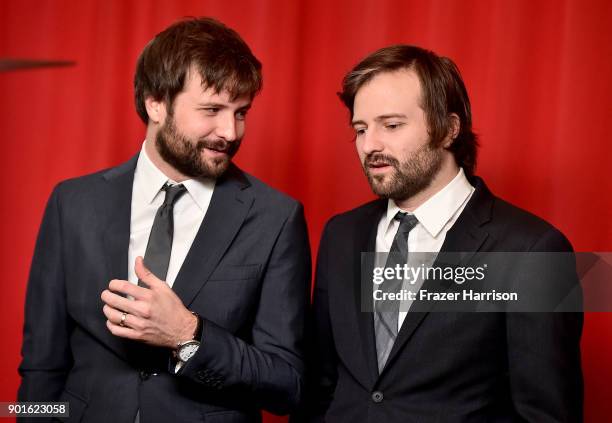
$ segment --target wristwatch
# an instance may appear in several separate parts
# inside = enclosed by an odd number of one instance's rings
[[[179,342],[176,349],[174,354],[178,362],[176,368],[176,370],[180,369],[191,357],[193,357],[198,350],[200,346],[200,341],[202,334],[202,318],[196,313],[192,311],[192,313],[197,319],[197,325],[193,335],[192,339],[185,341]]]
[[[181,362],[185,363],[196,353],[200,346],[200,342],[195,340],[191,340],[183,342],[178,344],[178,348],[176,354],[177,359]]]

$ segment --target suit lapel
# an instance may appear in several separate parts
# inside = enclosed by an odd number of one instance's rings
[[[372,311],[361,311],[365,310],[371,310],[371,306],[367,309],[364,302],[372,302],[373,287],[369,276],[372,272],[374,264],[372,260],[376,247],[376,240],[378,223],[386,208],[387,200],[380,200],[363,216],[363,220],[356,225],[354,258],[356,256],[355,269],[355,277],[353,283],[356,318],[358,323],[363,355],[370,375],[371,381],[375,381],[378,376],[378,370],[373,315]],[[368,252],[365,262],[362,264],[362,256],[363,252]],[[361,230],[369,227],[369,231]]]
[[[138,154],[129,161],[118,167],[114,168],[103,174],[102,194],[94,196],[97,204],[96,209],[103,221],[103,236],[107,267],[112,278],[127,280],[128,266],[128,252],[130,235],[131,203],[134,175]],[[104,290],[108,281],[104,281]]]
[[[102,174],[99,189],[94,196],[96,214],[101,222],[100,226],[103,242],[102,263],[106,266],[105,277],[97,280],[95,288],[96,308],[100,310],[98,314],[91,314],[89,320],[93,328],[98,328],[97,332],[107,345],[129,361],[133,358],[130,351],[136,346],[136,342],[114,336],[106,328],[104,315],[102,313],[102,302],[100,298],[100,293],[107,288],[110,279],[120,279],[127,280],[128,274],[128,252],[130,236],[131,206],[132,189],[138,153],[131,160]]]
[[[187,307],[205,284],[242,225],[254,200],[250,190],[246,189],[249,185],[248,181],[240,170],[232,165],[225,176],[217,181],[209,207],[192,245],[178,274],[174,284],[173,289]]]
[[[470,181],[476,190],[458,219],[448,232],[440,251],[441,253],[456,252],[460,254],[445,256],[444,266],[459,266],[467,264],[476,252],[480,250],[489,234],[481,226],[490,220],[491,210],[494,198],[480,178],[474,177]],[[428,314],[435,303],[428,302],[421,306],[420,302],[415,302],[407,314],[388,358],[387,363],[382,373],[392,366],[393,361],[421,323]],[[442,291],[448,290],[453,284],[440,285],[438,282],[433,290]],[[438,259],[433,266],[441,265]],[[423,285],[427,289],[428,282]]]

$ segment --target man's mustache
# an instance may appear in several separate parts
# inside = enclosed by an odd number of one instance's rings
[[[399,161],[391,156],[380,153],[371,153],[365,157],[363,162],[365,168],[376,167],[387,165],[395,167],[399,167]]]
[[[198,152],[205,148],[225,153],[231,157],[236,153],[240,145],[240,140],[236,139],[236,140],[229,141],[220,139],[212,140],[203,139],[197,142],[197,146]]]

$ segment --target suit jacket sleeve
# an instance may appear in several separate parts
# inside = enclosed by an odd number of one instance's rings
[[[318,252],[313,299],[309,314],[309,345],[307,359],[306,390],[304,401],[298,412],[292,416],[291,423],[312,422],[324,422],[325,414],[332,401],[337,381],[337,354],[335,349],[329,312],[329,292],[330,262],[329,257],[332,247],[330,237],[329,222],[323,232]]]
[[[507,313],[507,336],[511,394],[516,411],[525,421],[536,422],[582,422],[583,394],[583,385],[580,354],[580,340],[584,315],[580,312],[516,313]],[[572,252],[571,243],[556,229],[551,229],[530,248],[534,252]],[[565,293],[580,286],[575,271],[575,263],[563,263],[563,275],[559,278],[555,277],[555,282],[560,285],[556,292]],[[559,275],[554,268],[550,272]],[[572,255],[566,255],[569,261]]]
[[[302,205],[296,204],[285,223],[277,239],[264,272],[258,307],[252,329],[252,342],[248,343],[210,321],[204,319],[201,347],[180,371],[180,375],[213,388],[247,388],[257,399],[258,405],[276,414],[286,414],[299,402],[302,392],[304,334],[305,330],[305,315],[309,294],[311,265],[308,238]]]
[[[22,351],[22,360],[18,370],[22,378],[18,393],[18,401],[57,401],[63,389],[68,372],[72,365],[72,357],[69,345],[69,337],[73,323],[67,312],[62,259],[62,243],[59,193],[60,185],[54,191],[48,202],[37,240],[26,294],[25,317]]]

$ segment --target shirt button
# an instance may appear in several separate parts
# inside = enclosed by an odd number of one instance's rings
[[[378,391],[374,391],[376,392],[373,392],[371,397],[374,403],[380,403],[382,402],[384,397],[382,392]]]

